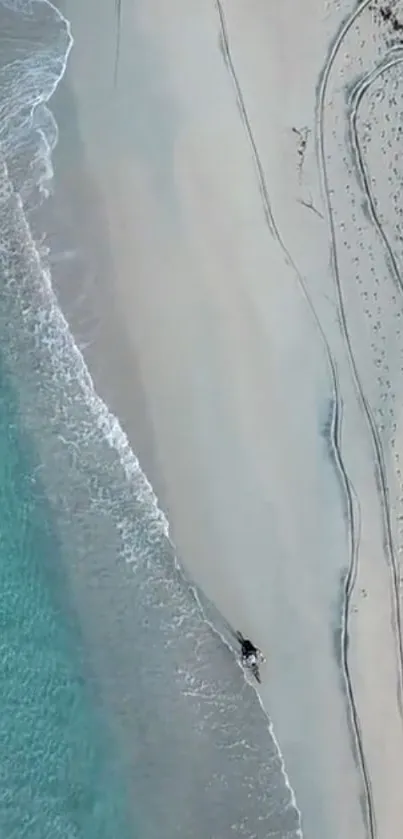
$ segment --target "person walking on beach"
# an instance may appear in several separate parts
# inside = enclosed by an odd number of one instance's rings
[[[238,631],[236,634],[239,641],[241,645],[241,652],[242,662],[244,665],[249,667],[258,666],[259,663],[265,660],[263,655],[259,649],[248,639],[246,638]]]

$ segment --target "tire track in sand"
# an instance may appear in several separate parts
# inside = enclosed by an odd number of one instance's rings
[[[367,202],[370,216],[382,242],[395,279],[401,293],[403,294],[403,281],[397,263],[393,249],[379,220],[372,191],[364,162],[358,135],[357,122],[358,112],[361,101],[373,83],[390,68],[403,62],[403,49],[400,45],[395,50],[391,49],[383,61],[361,79],[353,90],[350,97],[350,110],[349,117],[351,138],[359,175]]]
[[[394,551],[390,514],[387,482],[381,442],[371,410],[365,395],[353,352],[348,328],[342,288],[339,273],[335,229],[329,191],[329,185],[325,155],[324,142],[324,102],[330,73],[345,36],[360,14],[369,4],[371,0],[364,0],[343,25],[324,66],[318,92],[316,126],[316,136],[320,171],[326,211],[331,237],[331,262],[338,302],[341,326],[347,349],[354,382],[369,428],[375,455],[375,464],[377,468],[381,509],[383,514],[385,542],[388,564],[392,572],[393,590],[392,604],[394,629],[398,653],[398,681],[397,692],[399,709],[403,721],[403,646],[401,626],[400,603],[396,586],[399,577],[398,566]]]
[[[224,14],[220,0],[214,0],[220,21],[221,49],[225,63],[235,88],[238,108],[252,149],[259,187],[262,200],[264,213],[270,232],[282,251],[286,262],[293,270],[302,293],[307,302],[319,333],[322,339],[328,364],[333,396],[332,400],[333,408],[329,437],[334,460],[337,468],[343,489],[346,493],[347,520],[350,532],[354,532],[354,504],[353,499],[354,491],[345,469],[341,455],[340,442],[340,436],[342,416],[342,404],[336,363],[332,355],[328,341],[307,288],[306,283],[294,261],[283,240],[274,218],[263,168],[251,127],[239,82],[234,67],[231,55]]]
[[[331,384],[333,412],[330,425],[329,440],[336,474],[341,485],[346,505],[349,542],[349,560],[347,572],[343,581],[343,601],[341,619],[341,645],[340,652],[342,673],[349,709],[354,748],[363,783],[363,799],[365,803],[365,817],[370,839],[375,839],[376,834],[374,810],[371,786],[364,750],[360,722],[355,700],[348,660],[350,604],[357,574],[360,525],[361,516],[358,497],[345,468],[341,452],[342,404],[337,367],[331,352],[330,346],[304,279],[287,248],[278,228],[273,213],[264,170],[253,133],[242,91],[233,62],[224,12],[221,0],[214,0],[215,6],[219,20],[220,48],[235,91],[238,109],[252,150],[253,158],[266,221],[271,234],[279,246],[288,265],[292,268],[301,291],[308,305],[324,346]]]
[[[399,580],[398,565],[393,546],[393,542],[386,471],[382,451],[382,445],[370,407],[366,399],[353,352],[348,328],[344,301],[339,272],[335,230],[330,194],[325,152],[324,127],[324,114],[325,100],[330,74],[345,37],[362,12],[370,5],[371,0],[363,0],[356,9],[342,24],[331,48],[321,73],[317,94],[316,129],[316,144],[325,208],[331,239],[331,265],[335,285],[342,331],[346,346],[354,384],[368,424],[375,457],[375,464],[378,475],[378,492],[383,521],[387,559],[392,578],[392,627],[397,650],[396,654],[398,675],[397,692],[397,701],[401,718],[403,718],[402,686],[403,682],[403,657],[399,589]],[[368,788],[368,817],[371,839],[375,839],[377,832],[370,780],[368,776],[367,780]],[[374,209],[371,205],[369,196],[369,207]]]
[[[116,90],[118,80],[119,60],[120,54],[121,32],[122,10],[122,0],[115,0],[116,28],[116,37],[115,60],[114,64],[113,85]]]

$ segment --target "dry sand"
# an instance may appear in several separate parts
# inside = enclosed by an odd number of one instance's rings
[[[132,440],[152,440],[153,457],[141,462],[161,498],[181,560],[229,621],[257,642],[269,656],[260,692],[277,734],[302,815],[306,837],[320,839],[400,836],[403,829],[398,782],[402,772],[401,669],[397,622],[399,617],[396,506],[378,490],[381,459],[391,495],[395,492],[390,425],[375,437],[352,373],[329,254],[331,223],[334,219],[342,285],[348,289],[348,328],[360,383],[376,422],[379,403],[390,409],[377,385],[371,353],[377,353],[365,316],[371,268],[355,262],[359,227],[367,237],[361,251],[391,283],[378,234],[362,210],[360,186],[346,164],[344,84],[371,67],[386,47],[366,2],[342,43],[325,92],[324,139],[333,217],[323,196],[324,176],[315,153],[317,84],[333,38],[355,3],[237,0],[198,2],[155,0],[122,3],[117,81],[114,85],[118,19],[115,5],[69,0],[64,11],[71,21],[75,43],[66,78],[73,93],[88,172],[95,180],[109,236],[110,274],[116,318],[127,342],[123,390],[140,376],[147,419],[142,428],[121,417]],[[387,351],[397,359],[391,292],[377,289],[385,308],[374,315],[385,325]],[[343,463],[350,480],[348,486],[331,438],[339,436]],[[396,364],[390,375],[395,395],[403,389]],[[345,585],[351,597],[346,628]],[[350,640],[347,661],[343,649],[347,628]],[[104,340],[104,353],[113,353],[110,341]],[[351,283],[355,271],[364,287]],[[329,357],[337,366],[334,380]]]

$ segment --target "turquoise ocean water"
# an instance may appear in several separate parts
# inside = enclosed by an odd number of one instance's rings
[[[84,683],[79,640],[72,620],[63,612],[63,579],[57,561],[60,551],[57,535],[52,525],[52,514],[37,475],[38,466],[30,441],[22,431],[16,394],[2,368],[0,379],[0,678],[1,691],[0,740],[1,744],[0,783],[0,831],[4,837],[101,837],[129,835],[124,824],[125,809],[119,806],[120,794],[116,776],[109,772],[102,739],[97,734],[97,726]]]
[[[82,357],[53,294],[47,254],[33,236],[35,212],[44,201],[52,178],[51,153],[57,139],[57,128],[47,103],[62,76],[73,40],[66,19],[46,0],[0,0],[0,693],[0,837],[62,838],[219,839],[230,837],[297,837],[300,821],[270,724],[229,649],[230,635],[220,619],[187,581],[175,561],[164,517],[118,423],[97,396]],[[206,616],[214,617],[219,633],[213,630]]]

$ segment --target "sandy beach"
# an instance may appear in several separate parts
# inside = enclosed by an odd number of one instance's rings
[[[259,694],[274,726],[308,839],[387,839],[402,832],[399,781],[403,769],[402,674],[400,620],[401,487],[399,465],[402,441],[399,399],[402,394],[398,254],[395,269],[370,211],[357,161],[345,136],[354,129],[355,100],[345,101],[356,79],[372,71],[394,45],[392,28],[363,1],[359,13],[354,3],[286,0],[280,5],[257,0],[123,2],[105,7],[94,1],[69,0],[59,7],[70,21],[75,42],[55,110],[61,135],[54,168],[77,210],[68,219],[85,269],[58,293],[82,344],[99,390],[120,419],[167,516],[180,561],[231,625],[252,638],[267,655]],[[392,123],[401,104],[398,86],[383,100],[377,93],[382,77],[363,96],[358,124],[374,191],[385,166],[395,166],[393,185],[377,197],[395,254],[393,189],[400,194],[400,173],[386,138],[383,158],[378,135],[385,112]],[[68,145],[72,119],[81,142]],[[62,97],[70,97],[70,112],[63,117]]]

